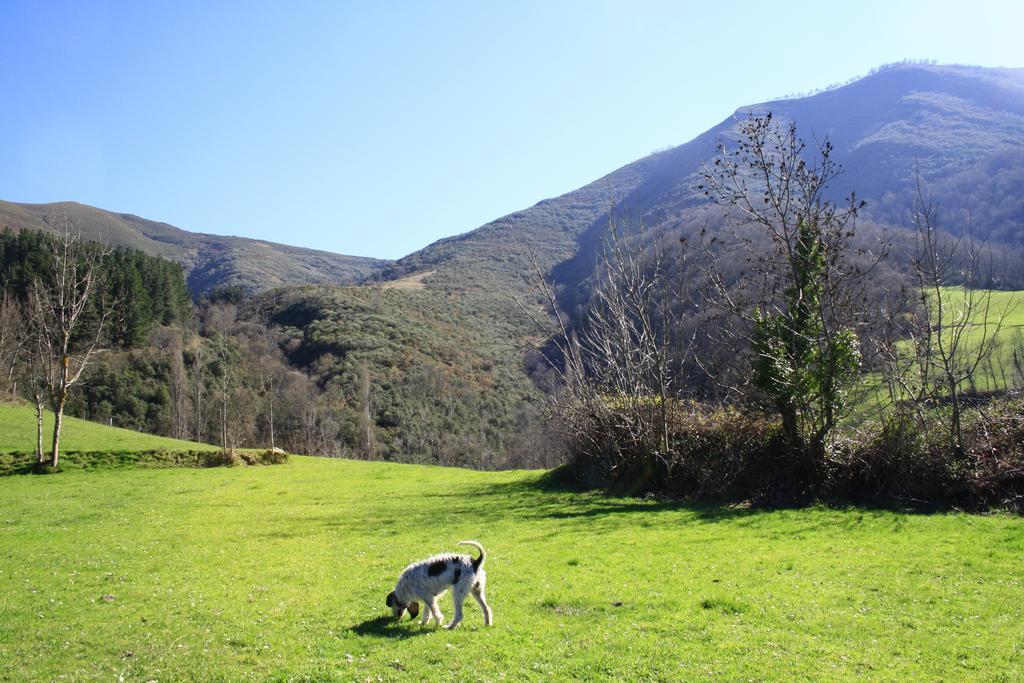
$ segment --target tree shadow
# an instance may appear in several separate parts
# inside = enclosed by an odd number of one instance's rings
[[[776,504],[738,499],[711,501],[648,495],[640,497],[626,493],[605,491],[592,487],[581,487],[572,482],[567,483],[549,472],[535,479],[489,484],[475,490],[482,497],[493,496],[501,501],[501,514],[519,519],[542,519],[568,521],[586,521],[589,527],[600,520],[626,516],[652,523],[663,513],[683,513],[679,523],[695,523],[708,524],[727,523],[752,528],[765,524],[772,525],[778,514],[816,508],[833,511],[856,511],[857,514],[822,518],[814,524],[823,528],[855,528],[875,515],[885,513],[920,514],[943,512],[943,508],[924,509],[877,502],[870,504],[818,499],[802,503]],[[897,525],[901,523],[898,516],[890,519],[890,524]]]
[[[432,631],[421,629],[411,629],[406,625],[390,616],[385,615],[366,620],[353,626],[349,630],[356,635],[401,640],[423,635]]]
[[[504,513],[520,518],[538,518],[568,520],[586,518],[599,518],[633,514],[652,515],[669,512],[685,512],[695,521],[711,523],[734,519],[759,517],[778,508],[730,503],[712,503],[665,497],[639,497],[580,486],[573,482],[567,482],[557,474],[549,472],[534,480],[518,481],[492,484],[478,488],[476,493],[481,496],[493,496],[501,499]],[[538,493],[550,494],[550,497],[538,497]]]

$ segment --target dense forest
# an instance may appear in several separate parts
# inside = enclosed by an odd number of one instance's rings
[[[136,250],[119,248],[103,251],[101,287],[94,300],[94,307],[103,301],[117,302],[107,340],[110,345],[121,348],[131,348],[145,343],[153,326],[182,325],[192,317],[192,301],[180,266],[165,259],[148,255]],[[0,235],[0,291],[25,305],[37,279],[45,286],[52,284],[53,237],[47,233],[25,230],[17,232],[5,228]],[[89,249],[102,250],[100,243],[93,243]]]

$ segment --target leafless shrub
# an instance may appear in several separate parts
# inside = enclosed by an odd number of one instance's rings
[[[914,252],[910,257],[915,287],[910,293],[914,298],[908,315],[894,319],[895,334],[884,351],[887,386],[898,422],[912,417],[923,430],[936,424],[946,434],[949,450],[961,457],[965,455],[964,412],[972,405],[969,394],[976,394],[976,374],[990,365],[1010,306],[997,309],[993,302],[991,248],[975,241],[969,224],[958,237],[939,231],[938,208],[925,191],[918,176],[913,217],[916,239]]]
[[[680,308],[677,304],[680,295],[670,277],[667,254],[660,242],[647,243],[643,224],[611,212],[597,266],[597,279],[581,325],[571,330],[535,255],[531,255],[537,285],[546,306],[539,312],[519,303],[541,333],[535,347],[563,382],[550,406],[572,452],[588,461],[603,476],[611,478],[635,461],[670,462],[670,425],[676,394],[675,366],[688,349],[678,336]]]

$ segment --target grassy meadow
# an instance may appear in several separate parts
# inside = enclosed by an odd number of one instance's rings
[[[112,451],[128,453],[161,450],[216,450],[215,446],[180,440],[112,427],[65,415],[61,435],[62,451],[79,452]],[[21,403],[0,403],[0,453],[33,453],[35,448],[36,430],[36,418],[33,406]],[[47,410],[44,414],[44,450],[48,452],[51,444],[53,425],[53,414]]]
[[[990,360],[978,365],[974,379],[974,386],[979,392],[998,391],[1019,386],[1020,378],[1015,375],[1014,352],[1024,349],[1024,291],[1004,291],[994,290],[987,310],[980,309],[973,312],[963,336],[961,350],[969,353],[984,341],[995,338]],[[891,402],[882,373],[874,372],[865,375],[854,393],[856,401],[849,423],[856,424],[889,408]],[[950,287],[944,288],[943,295],[946,304],[943,315],[948,325],[964,316],[964,289]],[[910,341],[901,341],[896,348],[909,360],[914,352]],[[965,383],[963,389],[971,389],[970,383]]]
[[[284,465],[264,468],[73,470],[49,476],[0,476],[0,680],[204,681],[501,680],[1018,680],[1024,677],[1024,520],[1010,516],[928,515],[819,508],[774,511],[684,506],[655,501],[565,492],[550,488],[540,472],[488,472],[299,457]],[[486,629],[472,599],[463,626],[452,632],[387,619],[384,598],[404,565],[467,538],[484,542],[495,626]],[[446,618],[453,612],[448,596],[440,601]]]
[[[216,448],[67,418],[64,435],[65,468],[57,474],[0,476],[0,681],[82,681],[719,680],[1024,680],[1024,519],[1007,515],[913,514],[887,510],[815,508],[774,510],[689,505],[560,490],[540,471],[493,472],[299,457],[273,468],[162,468],[159,454]],[[467,599],[464,625],[454,632],[389,619],[383,599],[404,566],[470,537],[487,546],[488,596],[495,613],[495,627],[484,629],[478,607]],[[0,473],[18,471],[14,465],[34,448],[35,418],[31,406],[0,403]],[[999,293],[994,307],[1011,310],[1000,333],[1002,354],[1024,327],[1024,302],[1019,293]],[[453,611],[448,596],[440,602],[447,618]]]
[[[218,449],[211,445],[157,436],[95,423],[65,415],[61,438],[60,469],[86,469],[120,467],[162,467],[180,464],[190,466]],[[23,403],[0,403],[0,476],[30,471],[35,461],[36,418],[34,407]],[[53,416],[48,410],[44,414],[43,453],[51,452]]]
[[[1013,352],[1016,344],[1024,345],[1024,291],[992,291],[987,308],[979,306],[967,321],[968,326],[964,334],[963,343],[967,349],[975,349],[984,341],[995,338],[992,354],[992,363],[983,363],[979,368],[975,382],[979,391],[1002,390],[1005,382],[1013,379]],[[947,302],[943,315],[948,325],[966,318],[965,305],[965,291],[960,288],[946,288],[944,296]]]

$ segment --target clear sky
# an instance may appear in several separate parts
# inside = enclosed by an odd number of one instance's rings
[[[189,230],[247,236],[353,254],[393,258],[549,197],[570,191],[656,149],[685,142],[745,104],[821,87],[907,57],[992,66],[1024,66],[1024,1],[744,2],[383,2],[51,2],[0,0],[0,198],[25,202],[72,200],[168,222]]]

